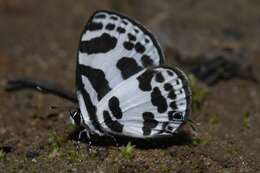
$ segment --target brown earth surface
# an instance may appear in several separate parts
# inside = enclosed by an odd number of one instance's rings
[[[49,106],[57,106],[61,107],[73,105],[69,102],[51,95],[46,95],[28,90],[17,92],[4,92],[5,80],[24,76],[45,81],[53,81],[64,88],[74,90],[75,76],[76,53],[80,35],[84,25],[93,12],[99,9],[112,9],[128,15],[144,24],[157,36],[166,54],[167,65],[175,65],[174,51],[178,50],[185,57],[194,57],[205,54],[219,51],[226,48],[231,48],[236,51],[243,51],[247,59],[253,66],[258,76],[260,72],[260,53],[259,49],[260,41],[260,0],[231,0],[227,1],[199,0],[176,0],[154,1],[150,0],[136,1],[102,0],[98,1],[82,0],[75,1],[61,0],[23,0],[0,0],[0,80],[1,84],[0,93],[0,172],[155,172],[176,172],[180,173],[193,172],[260,172],[260,85],[247,80],[236,78],[227,81],[223,81],[212,87],[208,88],[209,92],[200,108],[194,109],[190,117],[195,123],[196,132],[187,123],[183,129],[185,135],[191,139],[182,142],[182,135],[176,136],[176,142],[166,147],[157,146],[144,148],[137,145],[130,153],[131,157],[125,155],[122,148],[114,145],[94,145],[90,148],[87,143],[81,143],[79,150],[75,145],[75,141],[69,137],[73,130],[70,124],[68,111],[50,110]],[[185,67],[179,63],[180,68]]]

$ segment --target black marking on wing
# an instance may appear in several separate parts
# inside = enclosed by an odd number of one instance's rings
[[[126,79],[133,75],[142,70],[142,67],[138,66],[138,65],[135,59],[133,58],[128,57],[124,57],[120,59],[116,65],[117,65],[117,67],[121,72],[122,78],[125,79]]]
[[[167,70],[168,75],[173,76],[173,72],[169,70]]]
[[[87,27],[88,32],[89,31],[93,31],[100,30],[103,28],[103,24],[102,23],[98,23],[93,22],[89,23],[89,25]]]
[[[127,41],[123,43],[124,48],[130,51],[131,50],[134,48],[134,44],[130,42]]]
[[[82,41],[81,40],[80,45],[79,49],[81,53],[82,52],[89,54],[101,53],[105,53],[115,48],[117,43],[117,38],[113,37],[106,33],[104,33],[99,37],[97,37],[87,41]]]
[[[172,110],[176,110],[177,108],[176,101],[174,101],[170,103],[170,108],[171,106]]]
[[[144,67],[152,66],[154,62],[153,61],[150,57],[151,56],[145,55],[144,54],[141,58],[142,63]]]
[[[108,23],[105,28],[108,30],[113,30],[115,28],[115,24],[109,23]]]
[[[84,85],[82,82],[80,69],[78,63],[76,71],[76,84],[77,88],[81,93],[83,97],[87,111],[88,111],[89,119],[91,120],[92,124],[96,130],[101,131],[99,132],[103,133],[103,130],[97,119],[96,112],[96,107],[92,102],[89,93],[85,90]]]
[[[145,47],[139,42],[137,44],[136,42],[135,49],[138,53],[143,53],[145,51]]]
[[[146,38],[145,37],[145,42],[147,43],[151,42]]]
[[[158,72],[155,77],[155,79],[156,81],[161,83],[164,82],[165,79],[164,78],[161,72]]]
[[[79,74],[81,74],[87,77],[91,84],[95,90],[97,94],[98,100],[102,100],[100,99],[111,90],[111,89],[107,80],[105,77],[105,73],[101,70],[93,68],[89,66],[79,64],[78,66]]]
[[[164,89],[167,91],[169,91],[173,90],[173,86],[169,83],[165,83],[164,85]]]
[[[113,97],[109,99],[109,104],[108,102],[109,108],[110,109],[112,113],[115,118],[120,119],[122,118],[122,111],[120,107],[120,103],[117,97],[113,96]]]
[[[153,77],[154,71],[150,69],[147,70],[139,76],[138,75],[137,79],[139,83],[139,88],[144,91],[150,91],[152,89],[151,82],[151,81]]]
[[[128,37],[130,41],[136,41],[136,36],[130,33],[128,33]]]
[[[117,30],[118,33],[125,33],[126,31],[124,28],[120,27],[118,27]]]
[[[118,122],[119,121],[113,120],[112,119],[108,111],[104,110],[106,111],[103,111],[103,115],[105,124],[109,127],[112,131],[122,133],[123,129],[123,125]]]
[[[165,99],[161,93],[160,89],[157,87],[155,87],[152,92],[151,95],[151,101],[154,106],[156,106],[159,113],[163,113],[166,112],[166,111],[168,107],[166,99]]]
[[[169,121],[182,121],[183,120],[183,116],[181,112],[171,111],[169,111],[168,114]]]
[[[102,14],[98,14],[100,15],[96,15],[95,18],[98,19],[102,19],[106,18],[106,15]]]
[[[168,98],[172,99],[172,100],[176,98],[176,95],[174,90],[171,90],[169,93]]]
[[[111,16],[110,19],[115,20],[115,21],[119,19],[115,16]]]
[[[144,125],[142,129],[143,131],[143,135],[146,136],[151,134],[151,130],[157,126],[158,124],[158,120],[157,122],[154,118],[154,114],[150,112],[145,112],[143,113]]]

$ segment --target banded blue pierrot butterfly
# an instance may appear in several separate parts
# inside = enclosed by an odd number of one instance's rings
[[[119,13],[108,11],[96,11],[87,23],[81,36],[79,45],[76,72],[76,89],[80,110],[71,116],[76,124],[85,127],[88,134],[109,135],[120,135],[138,138],[155,138],[163,136],[169,136],[176,132],[182,124],[186,122],[189,114],[191,102],[191,92],[185,75],[182,71],[175,67],[173,68],[162,65],[164,61],[164,56],[158,42],[150,32],[145,27],[133,20]]]

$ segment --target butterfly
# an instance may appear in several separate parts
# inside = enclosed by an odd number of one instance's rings
[[[139,23],[128,17],[119,13],[105,10],[101,10],[95,12],[88,21],[81,35],[77,56],[76,75],[76,92],[79,104],[80,111],[73,114],[72,117],[73,122],[77,125],[83,126],[88,134],[106,135],[118,135],[136,138],[156,138],[164,136],[170,136],[177,132],[180,127],[187,121],[190,110],[191,102],[191,92],[187,78],[183,72],[175,67],[170,67],[163,65],[164,59],[164,55],[159,44],[152,33]]]

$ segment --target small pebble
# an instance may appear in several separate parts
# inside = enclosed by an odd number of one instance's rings
[[[26,158],[34,159],[35,158],[39,156],[39,152],[37,151],[31,150],[31,149],[27,151],[26,154]]]

